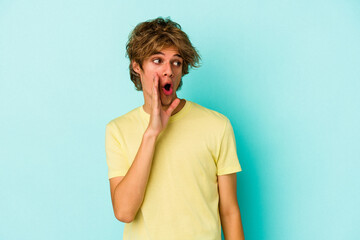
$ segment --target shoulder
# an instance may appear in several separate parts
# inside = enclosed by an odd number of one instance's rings
[[[116,127],[125,126],[131,124],[135,124],[136,122],[139,118],[140,106],[126,113],[111,120],[106,124],[106,127],[112,126],[110,127]]]
[[[197,103],[191,102],[192,106],[192,112],[191,116],[193,120],[198,120],[200,123],[210,127],[214,129],[224,130],[226,125],[230,124],[230,122],[228,118],[223,114],[217,111],[201,105]]]
[[[197,103],[191,102],[193,110],[194,115],[197,115],[207,119],[211,121],[217,121],[223,123],[225,123],[230,120],[223,114],[217,111],[203,106]]]

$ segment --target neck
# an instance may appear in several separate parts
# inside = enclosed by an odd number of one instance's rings
[[[177,113],[185,106],[186,100],[184,99],[180,99],[180,103],[179,104],[174,110],[171,115],[173,115]]]
[[[180,103],[179,104],[174,110],[171,115],[173,115],[177,113],[185,106],[186,100],[184,99],[180,99]],[[151,105],[146,103],[146,101],[143,106],[144,111],[149,114],[151,115]],[[166,111],[167,110],[169,106],[167,106],[161,105],[163,111]]]

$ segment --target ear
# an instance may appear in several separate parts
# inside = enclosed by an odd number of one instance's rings
[[[139,64],[133,60],[132,63],[133,70],[137,73],[140,74],[140,69],[141,71]]]

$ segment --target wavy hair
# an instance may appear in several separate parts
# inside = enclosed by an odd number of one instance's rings
[[[199,54],[189,39],[186,33],[181,30],[181,26],[177,23],[167,18],[158,17],[158,18],[139,23],[130,34],[126,47],[127,54],[126,54],[130,61],[129,69],[130,71],[130,77],[135,86],[138,91],[142,90],[140,75],[133,70],[132,61],[135,61],[140,67],[142,70],[142,64],[145,59],[167,47],[173,46],[177,48],[183,59],[182,72],[182,76],[183,76],[189,73],[189,67],[196,68],[200,66],[199,62],[201,59]],[[182,86],[182,81],[181,79],[178,89]]]

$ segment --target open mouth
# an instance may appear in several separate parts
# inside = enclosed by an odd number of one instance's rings
[[[167,84],[163,87],[168,91],[169,91],[171,86],[170,84]]]
[[[169,84],[165,84],[164,88],[163,86],[163,91],[166,96],[167,94],[167,96],[172,94],[173,90],[172,88],[172,84],[168,83]]]

